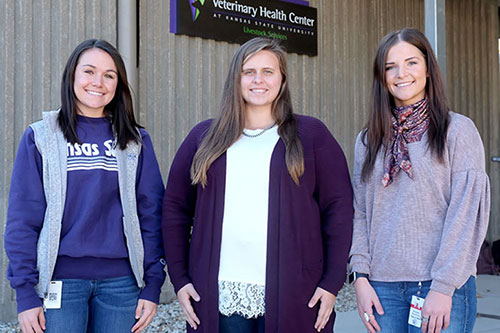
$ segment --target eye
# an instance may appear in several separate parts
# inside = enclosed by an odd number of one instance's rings
[[[107,73],[103,76],[108,79],[113,79],[111,80],[115,79],[115,76],[113,74]]]
[[[89,69],[85,69],[84,72],[84,73],[89,74],[90,74],[90,75],[94,73],[93,70]]]
[[[274,73],[273,70],[269,69],[265,69],[264,72],[264,74],[269,75],[273,74]]]
[[[390,71],[396,68],[395,66],[391,65],[387,66],[385,68],[386,71]]]
[[[243,75],[253,75],[255,71],[252,69],[246,69],[248,70],[243,70]]]
[[[408,64],[411,66],[418,64],[418,62],[416,61],[410,61]]]

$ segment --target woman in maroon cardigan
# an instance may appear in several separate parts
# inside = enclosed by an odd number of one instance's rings
[[[276,41],[265,38],[255,38],[242,45],[233,57],[225,85],[219,114],[216,119],[202,122],[193,128],[179,149],[171,167],[163,205],[163,236],[169,274],[188,323],[188,332],[271,332],[302,333],[333,329],[335,297],[345,281],[347,257],[351,242],[353,210],[350,177],[343,152],[324,124],[315,118],[292,114],[285,54]]]

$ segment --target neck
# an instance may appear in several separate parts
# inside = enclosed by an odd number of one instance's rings
[[[101,118],[105,116],[104,112],[104,108],[96,109],[91,109],[82,107],[77,104],[76,107],[76,111],[79,115],[91,118]]]
[[[268,128],[274,124],[276,120],[272,116],[270,107],[266,108],[245,108],[245,128],[252,129],[261,129]]]

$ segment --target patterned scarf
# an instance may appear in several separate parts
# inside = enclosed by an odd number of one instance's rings
[[[408,106],[397,107],[392,110],[393,115],[392,120],[392,137],[385,157],[384,166],[384,175],[381,183],[386,187],[391,184],[395,176],[401,169],[413,180],[413,171],[408,150],[407,144],[420,141],[423,135],[428,128],[429,124],[428,103],[428,99],[424,98],[416,103]]]

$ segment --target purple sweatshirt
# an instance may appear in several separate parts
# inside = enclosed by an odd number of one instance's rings
[[[68,144],[67,157],[67,191],[63,217],[58,257],[52,279],[72,278],[77,279],[103,279],[129,275],[133,275],[129,260],[124,234],[122,218],[123,214],[119,192],[117,163],[112,148],[113,135],[110,122],[105,118],[91,118],[78,116],[77,133],[83,144]],[[5,248],[10,261],[7,274],[12,286],[16,290],[19,312],[42,305],[34,289],[38,276],[36,265],[36,243],[43,223],[46,205],[42,179],[42,158],[35,145],[33,129],[28,128],[21,140],[15,162],[11,183],[5,240]],[[141,292],[140,297],[157,303],[165,275],[160,259],[163,255],[162,243],[160,231],[161,201],[164,191],[162,179],[150,137],[146,131],[140,129],[143,142],[137,170],[136,187],[137,207],[141,228],[145,252],[144,265],[144,278],[146,285]]]

